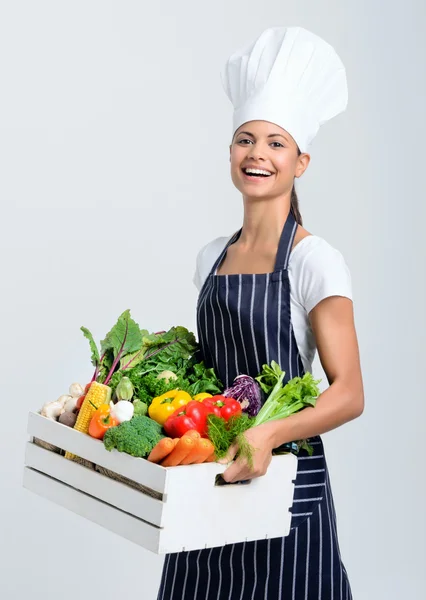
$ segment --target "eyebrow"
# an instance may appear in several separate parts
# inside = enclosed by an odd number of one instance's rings
[[[268,138],[277,137],[281,137],[287,141],[289,141],[287,137],[281,134],[277,133],[272,133],[267,136]],[[252,137],[256,137],[253,134],[247,131],[242,131],[237,134],[239,135],[243,134],[248,135]]]

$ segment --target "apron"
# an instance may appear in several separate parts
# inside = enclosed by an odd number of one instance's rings
[[[309,440],[314,450],[312,457],[302,450],[299,454],[290,533],[286,537],[233,544],[215,548],[169,554],[165,558],[157,600],[353,600],[346,571],[341,559],[338,541],[335,511],[321,437],[317,436]],[[241,228],[231,239],[215,263],[200,292],[197,305],[197,324],[200,347],[206,365],[213,368],[227,388],[238,374],[259,375],[263,364],[275,360],[285,372],[285,382],[304,373],[291,322],[288,265],[297,225],[290,211],[280,238],[274,272],[266,274],[236,274],[219,276],[215,273],[225,257],[228,247],[240,237]]]

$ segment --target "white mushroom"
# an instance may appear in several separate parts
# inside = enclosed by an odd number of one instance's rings
[[[73,397],[77,398],[84,394],[84,389],[82,385],[78,383],[72,383],[69,388],[69,394]]]
[[[65,402],[64,407],[65,412],[74,412],[77,406],[78,398],[79,397],[75,397],[69,396],[67,401]]]
[[[65,394],[67,395],[61,395],[58,399],[57,397],[57,402],[58,402],[64,406],[72,397],[72,396]]]
[[[55,401],[46,403],[41,410],[41,415],[50,419],[56,421],[60,415],[64,412],[64,403],[57,400]]]

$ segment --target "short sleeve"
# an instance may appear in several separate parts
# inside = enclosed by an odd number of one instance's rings
[[[193,276],[193,282],[199,292],[213,267],[216,260],[229,240],[231,236],[227,237],[221,237],[213,240],[201,248],[197,254],[196,261],[195,272]]]
[[[337,296],[346,297],[352,300],[352,285],[350,272],[343,255],[324,240],[316,236],[312,236],[312,239],[306,238],[296,246],[294,251],[295,257],[292,268],[296,285],[296,292],[297,300],[305,309],[308,314],[320,302],[328,297]],[[307,244],[302,249],[304,240]]]
[[[193,282],[198,291],[201,291],[202,283],[201,275],[200,270],[201,256],[202,250],[200,250],[197,255],[196,260],[195,271],[193,277]]]

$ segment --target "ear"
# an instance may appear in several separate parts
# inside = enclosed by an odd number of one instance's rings
[[[298,178],[302,176],[308,167],[310,162],[310,155],[306,153],[303,153],[299,156],[298,156],[296,168],[295,173],[295,177]]]
[[[229,154],[230,152],[229,160],[231,161],[232,148],[232,144],[230,144],[229,147]]]

